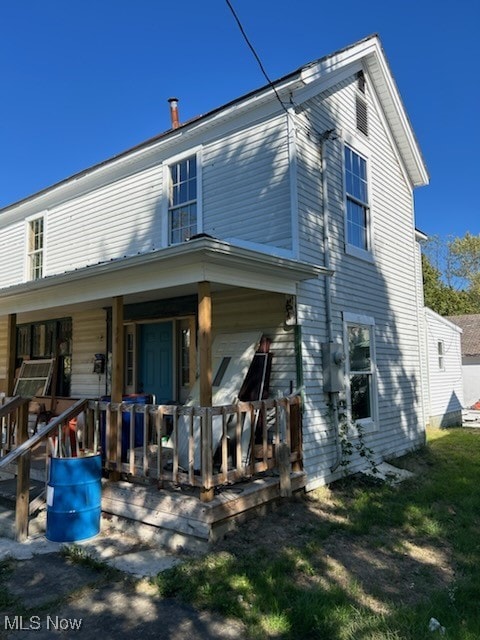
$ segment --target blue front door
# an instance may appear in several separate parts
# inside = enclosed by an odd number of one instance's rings
[[[139,390],[143,393],[155,395],[155,402],[159,404],[173,402],[173,322],[168,322],[141,325],[140,342],[139,385]]]

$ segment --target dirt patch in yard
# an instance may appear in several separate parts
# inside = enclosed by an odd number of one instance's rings
[[[382,542],[375,536],[361,536],[355,537],[343,535],[333,536],[326,540],[323,548],[326,554],[326,561],[331,579],[346,588],[353,580],[357,585],[357,597],[360,603],[370,607],[376,613],[388,612],[391,604],[414,605],[429,598],[430,593],[449,586],[455,577],[449,550],[434,548],[425,541],[406,540],[392,532],[392,539],[400,540],[400,547],[393,549],[388,539]]]
[[[394,605],[413,605],[429,599],[430,594],[436,591],[449,588],[453,583],[455,571],[450,549],[426,539],[415,539],[399,530],[383,527],[371,527],[368,534],[356,534],[349,531],[349,515],[343,503],[340,507],[334,493],[326,488],[305,496],[295,497],[283,503],[267,516],[257,518],[246,523],[237,530],[215,545],[215,550],[227,552],[239,556],[257,551],[277,555],[290,552],[292,547],[313,570],[307,573],[295,571],[295,580],[302,582],[305,588],[317,584],[327,589],[337,587],[354,592],[359,605],[366,606],[378,614],[390,612]]]

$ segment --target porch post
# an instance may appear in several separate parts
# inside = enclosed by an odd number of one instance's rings
[[[124,365],[124,319],[123,296],[118,296],[113,298],[112,312],[112,366],[111,399],[111,403],[121,403],[123,395]],[[120,475],[118,470],[121,463],[121,436],[118,432],[121,427],[122,422],[116,411],[112,412],[109,427],[109,441],[110,445],[109,450],[109,461],[114,471],[110,475],[110,479],[114,480],[118,480]]]
[[[7,336],[6,355],[7,359],[6,364],[6,370],[5,391],[7,396],[11,397],[13,394],[15,379],[16,349],[16,314],[8,314],[7,331]]]
[[[212,407],[212,320],[211,287],[208,281],[198,282],[198,343],[200,387],[200,407]],[[212,481],[211,416],[209,412],[205,411],[203,419],[202,442],[200,443],[202,455],[202,486],[200,496],[201,501],[209,501],[213,499],[214,493]]]
[[[198,323],[199,321],[198,334],[199,368],[200,384],[200,405],[204,407],[210,407],[212,404],[212,338],[211,334],[212,324],[211,299],[211,291],[209,281],[198,282]]]

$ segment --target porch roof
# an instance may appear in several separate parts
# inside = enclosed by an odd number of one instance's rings
[[[0,290],[0,312],[4,314],[28,312],[77,305],[85,306],[111,303],[111,297],[124,296],[125,302],[130,303],[163,298],[196,292],[196,283],[209,280],[213,290],[234,286],[287,294],[295,294],[297,282],[332,274],[329,270],[321,266],[237,246],[209,237],[200,237],[181,244],[148,253],[109,261],[5,288]]]

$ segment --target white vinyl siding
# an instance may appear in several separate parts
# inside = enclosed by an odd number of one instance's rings
[[[93,370],[94,364],[94,358],[96,353],[106,354],[106,333],[107,329],[105,311],[101,309],[72,314],[72,327],[73,341],[72,362],[71,397],[97,398],[105,394],[105,374],[94,374]]]
[[[237,289],[231,292],[219,293],[213,293],[212,298],[213,328],[215,332],[247,331],[257,329],[272,340],[270,350],[273,354],[272,368],[270,386],[270,396],[275,397],[279,394],[289,393],[291,388],[295,388],[297,379],[294,333],[293,329],[285,330],[284,326],[285,312],[285,295]]]
[[[356,77],[349,78],[319,97],[309,100],[304,106],[308,113],[308,119],[302,117],[302,123],[311,123],[319,133],[335,126],[338,138],[325,143],[327,157],[328,211],[330,235],[332,278],[332,320],[335,339],[343,343],[342,313],[346,311],[375,318],[375,335],[378,405],[378,426],[373,433],[369,433],[367,443],[379,457],[399,455],[423,442],[422,402],[419,393],[422,375],[419,351],[419,328],[416,289],[415,249],[412,191],[370,90],[367,94],[369,121],[369,139],[356,131],[356,114],[355,109]],[[343,173],[345,138],[353,149],[368,149],[372,240],[372,251],[376,261],[367,261],[345,253],[345,211]],[[328,397],[323,391],[319,374],[322,359],[317,355],[318,366],[304,369],[305,386],[307,407],[304,417],[304,454],[310,489],[333,478],[331,468],[337,457],[336,441],[327,405]],[[298,138],[300,249],[300,258],[318,262],[323,242],[321,165],[317,147],[300,132]],[[304,344],[319,344],[326,339],[326,329],[309,318],[324,318],[324,281],[320,280],[299,284],[299,303]]]
[[[458,425],[461,418],[461,410],[464,404],[463,392],[461,344],[461,329],[449,321],[429,309],[425,309],[426,339],[427,344],[429,383],[428,387],[429,421],[432,426],[447,426],[453,423]]]
[[[0,271],[1,277],[0,288],[7,287],[23,282],[26,269],[26,247],[27,243],[26,236],[27,228],[25,222],[20,222],[5,228],[0,229],[0,233],[2,246],[8,249],[0,251]]]
[[[217,238],[226,239],[239,239],[286,249],[292,248],[288,138],[285,113],[269,121],[262,122],[219,139],[204,147],[203,152],[203,231]]]
[[[144,253],[160,248],[162,242],[160,229],[162,172],[160,167],[155,167],[104,186],[54,207],[49,211],[48,230],[50,241],[45,275],[58,274],[72,269],[94,264],[112,259]]]
[[[464,401],[464,406],[467,408],[471,407],[480,401],[480,357],[476,356],[467,356],[463,358],[462,372]]]
[[[169,245],[167,216],[168,204],[168,185],[164,184],[164,167],[175,160],[171,142],[167,141],[163,150],[149,160],[150,165],[126,175],[128,167],[117,173],[110,166],[105,169],[105,185],[91,174],[78,178],[78,187],[69,186],[66,197],[48,196],[53,201],[45,208],[48,219],[48,255],[44,265],[44,276],[59,274],[87,266],[161,249]],[[197,229],[219,239],[236,240],[291,251],[292,245],[288,130],[286,124],[286,115],[282,114],[220,137],[202,139],[201,171],[197,179]],[[2,227],[2,237],[9,237],[11,247],[20,248],[21,265],[16,265],[19,253],[8,258],[3,252],[0,259],[5,262],[1,287],[24,281],[25,231],[23,224]],[[200,148],[193,136],[190,145],[181,144],[184,150],[179,157],[187,157]],[[26,206],[30,211],[36,205],[33,201]]]

